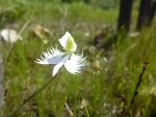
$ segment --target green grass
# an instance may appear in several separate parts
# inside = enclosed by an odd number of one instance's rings
[[[155,45],[156,41],[155,28],[156,28],[155,21],[150,28],[146,27],[142,32],[140,36],[136,37],[120,36],[116,44],[114,44],[112,50],[101,50],[97,49],[91,44],[97,32],[104,30],[104,26],[108,24],[113,30],[116,26],[118,13],[118,9],[115,8],[106,10],[90,5],[85,4],[81,2],[75,2],[71,4],[66,3],[62,4],[51,2],[25,1],[22,2],[17,0],[16,2],[10,1],[6,2],[2,0],[0,9],[1,19],[0,28],[12,28],[20,31],[25,23],[30,20],[29,25],[24,30],[21,35],[24,39],[21,41],[17,41],[13,47],[11,48],[12,44],[6,43],[2,43],[0,51],[2,52],[5,64],[5,71],[4,86],[6,93],[5,99],[6,105],[2,111],[2,116],[6,117],[29,97],[38,89],[44,85],[48,80],[52,78],[52,72],[53,66],[36,64],[34,61],[39,58],[41,53],[51,46],[61,48],[57,40],[62,37],[65,32],[69,31],[75,39],[78,46],[77,52],[81,52],[84,51],[84,54],[87,58],[88,65],[82,74],[74,75],[67,72],[65,68],[61,68],[56,77],[45,89],[34,97],[15,113],[9,116],[16,117],[34,117],[38,115],[41,117],[47,117],[51,116],[60,117],[66,117],[71,116],[63,104],[67,103],[75,117],[89,116],[92,117],[104,117],[121,116],[121,111],[123,108],[124,102],[121,96],[127,101],[127,106],[129,105],[132,97],[142,69],[143,62],[147,60],[149,64],[143,76],[143,80],[139,89],[139,93],[135,99],[131,109],[135,115],[138,113],[143,111],[143,116],[147,117],[154,113],[156,105],[155,94],[155,84],[156,71],[155,73],[156,57]],[[50,34],[42,34],[44,35],[43,39],[47,39],[48,43],[44,45],[43,41],[33,34],[32,29],[37,25],[44,26],[50,30]],[[86,107],[80,108],[83,98],[87,102]],[[111,31],[108,31],[108,35],[113,35]],[[12,49],[9,54],[8,55],[8,50]],[[133,14],[137,14],[135,10]],[[86,37],[86,33],[90,34]],[[107,57],[107,61],[103,60]]]

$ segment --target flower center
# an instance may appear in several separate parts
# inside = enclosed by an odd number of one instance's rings
[[[67,43],[67,44],[65,48],[65,52],[66,51],[72,52],[74,47],[73,42],[69,37]]]

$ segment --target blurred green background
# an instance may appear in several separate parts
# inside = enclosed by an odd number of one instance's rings
[[[139,0],[134,1],[131,22],[131,27],[130,32],[126,35],[119,34],[116,42],[110,45],[109,49],[102,48],[102,45],[113,37],[116,32],[116,28],[119,14],[119,0],[0,0],[0,30],[7,29],[12,29],[19,33],[22,39],[17,41],[14,43],[9,43],[2,40],[0,47],[0,53],[2,54],[4,66],[4,75],[3,84],[5,95],[5,104],[0,109],[0,115],[3,117],[11,116],[12,117],[68,117],[72,116],[77,117],[133,117],[154,117],[156,110],[156,93],[155,89],[156,83],[156,74],[155,70],[156,66],[156,32],[156,21],[155,19],[150,27],[143,27],[142,31],[136,35],[135,28],[138,16]],[[80,53],[83,52],[88,64],[85,69],[81,74],[75,75],[68,73],[65,68],[61,68],[56,77],[45,89],[35,96],[22,107],[14,113],[10,113],[15,110],[30,96],[38,89],[44,85],[48,80],[52,78],[52,71],[54,66],[37,64],[33,61],[40,57],[41,53],[51,47],[62,49],[58,41],[65,33],[68,30],[74,38],[78,46],[76,53]],[[135,97],[133,105],[129,108],[138,81],[143,67],[144,61],[148,62],[148,66],[146,68],[139,87],[137,96]],[[97,48],[94,43],[95,37],[101,34],[100,44]]]

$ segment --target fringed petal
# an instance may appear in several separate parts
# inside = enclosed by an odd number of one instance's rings
[[[64,64],[66,68],[69,72],[73,74],[80,73],[82,69],[86,66],[87,62],[86,64],[86,59],[82,57],[84,56],[82,55],[78,55],[72,54],[69,60]]]
[[[41,64],[57,64],[61,62],[63,57],[65,54],[64,52],[60,52],[59,50],[52,48],[48,50],[46,51],[48,52],[43,52],[41,56],[40,55],[40,59],[38,59],[34,62]]]

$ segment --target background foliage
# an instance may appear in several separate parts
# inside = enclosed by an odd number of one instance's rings
[[[155,41],[156,35],[155,33],[156,23],[155,19],[151,27],[146,27],[136,36],[134,26],[135,25],[138,12],[138,0],[134,4],[134,9],[132,19],[132,25],[131,32],[127,35],[119,35],[117,42],[112,45],[107,45],[111,47],[108,50],[100,46],[97,48],[93,43],[95,37],[100,33],[104,34],[101,39],[101,44],[104,44],[106,40],[110,40],[116,30],[117,19],[118,15],[119,1],[113,0],[88,0],[32,0],[7,0],[0,0],[0,29],[9,28],[13,29],[19,32],[25,24],[29,23],[21,34],[22,39],[24,40],[14,43],[1,42],[0,51],[2,53],[4,62],[4,79],[5,99],[6,103],[4,108],[0,109],[1,115],[5,117],[14,110],[25,100],[47,81],[52,78],[51,74],[53,66],[49,66],[39,65],[33,62],[40,56],[40,54],[51,46],[61,48],[58,43],[58,39],[62,37],[67,30],[73,35],[78,46],[77,52],[84,52],[84,55],[87,56],[88,65],[82,74],[76,75],[69,74],[63,67],[51,84],[49,85],[41,92],[33,98],[15,113],[10,115],[13,117],[39,117],[67,117],[71,115],[65,105],[66,102],[73,113],[77,117],[81,117],[88,116],[87,112],[84,106],[84,99],[90,117],[120,117],[128,111],[127,116],[137,116],[154,117],[155,113],[156,104],[155,95],[156,97],[155,86],[156,74],[155,70],[156,60]],[[134,93],[144,61],[149,63],[143,76],[138,92],[133,104],[130,109],[128,109]],[[40,30],[38,34],[35,30]],[[42,29],[38,29],[38,25]],[[45,27],[48,31],[44,31]]]

